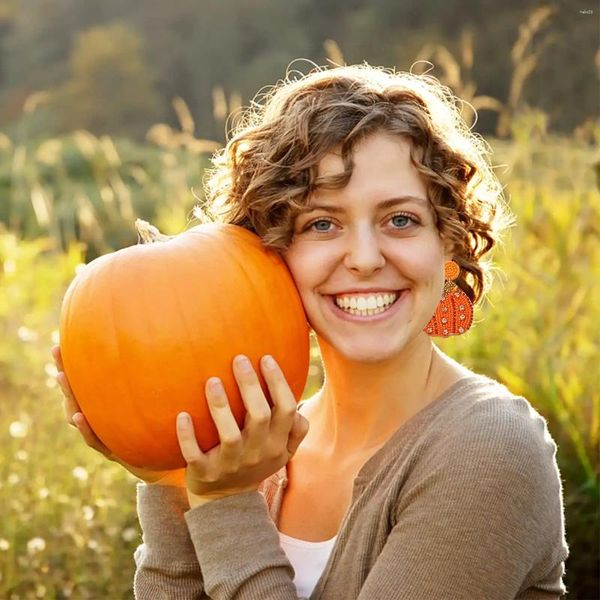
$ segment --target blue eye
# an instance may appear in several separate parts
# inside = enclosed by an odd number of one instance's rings
[[[399,214],[392,216],[391,221],[394,226],[400,229],[405,229],[411,222],[416,225],[416,220],[409,216],[404,214]]]
[[[313,222],[310,226],[312,228],[317,231],[325,232],[329,231],[329,227],[331,224],[331,222],[327,220],[323,219],[319,219],[319,220]]]

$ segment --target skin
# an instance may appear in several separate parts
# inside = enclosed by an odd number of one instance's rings
[[[354,172],[347,186],[339,190],[320,190],[310,199],[311,211],[297,217],[292,242],[284,257],[298,288],[309,322],[318,337],[326,376],[323,388],[305,404],[304,416],[297,413],[295,399],[278,365],[263,356],[260,367],[274,403],[271,410],[252,368],[244,369],[244,356],[234,358],[233,369],[248,414],[242,432],[238,428],[217,378],[208,379],[205,392],[210,412],[219,432],[221,444],[205,454],[199,448],[188,414],[180,413],[176,425],[180,448],[188,466],[182,471],[156,472],[137,469],[118,460],[95,436],[80,410],[63,371],[59,347],[52,348],[68,422],[77,427],[87,444],[150,484],[186,486],[191,507],[230,495],[258,489],[258,484],[291,460],[302,442],[302,451],[344,464],[361,460],[383,444],[402,423],[430,402],[467,371],[438,350],[423,331],[442,295],[444,261],[451,258],[436,228],[425,185],[410,160],[408,140],[376,132],[354,148]],[[348,321],[333,310],[331,294],[368,289],[407,290],[396,308],[378,318]],[[344,170],[339,153],[333,152],[320,161],[319,174],[332,174]],[[403,201],[381,206],[382,202],[399,198]]]
[[[304,446],[318,448],[321,456],[341,461],[352,454],[378,447],[405,421],[431,401],[467,371],[438,350],[423,331],[443,293],[444,262],[452,258],[436,228],[425,184],[410,160],[410,143],[403,138],[377,133],[367,138],[355,149],[353,174],[345,189],[318,191],[310,200],[310,206],[334,207],[316,209],[297,218],[292,243],[285,258],[296,283],[311,325],[317,334],[326,376],[323,389],[305,405],[311,428]],[[393,290],[409,288],[402,309],[386,319],[361,323],[342,321],[332,310],[329,294],[367,288]],[[344,171],[340,154],[331,153],[319,164],[319,176]],[[392,206],[378,206],[387,199],[411,198]]]

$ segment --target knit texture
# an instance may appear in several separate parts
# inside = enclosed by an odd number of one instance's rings
[[[561,480],[556,461],[556,446],[543,419],[524,398],[512,395],[505,387],[486,377],[475,375],[459,381],[397,429],[388,442],[367,461],[355,478],[351,503],[341,525],[333,551],[310,600],[513,600],[559,599],[566,591],[562,581],[568,550],[565,538]],[[296,600],[292,568],[279,544],[276,523],[287,480],[285,467],[262,484],[259,491],[230,496],[189,510],[181,489],[138,485],[138,507],[145,543],[136,550],[135,596],[139,599],[174,598],[257,600]]]

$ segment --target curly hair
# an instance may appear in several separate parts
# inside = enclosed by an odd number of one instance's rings
[[[502,188],[488,161],[489,149],[483,139],[469,129],[460,115],[459,100],[432,76],[393,71],[365,65],[317,68],[295,80],[288,78],[272,87],[260,101],[254,101],[243,114],[225,148],[212,157],[214,168],[207,171],[205,191],[209,213],[213,219],[242,226],[258,234],[265,245],[281,253],[292,243],[294,219],[308,203],[310,195],[318,188],[342,188],[349,182],[353,167],[353,147],[368,135],[382,131],[409,139],[411,160],[425,182],[438,231],[461,269],[457,283],[474,302],[480,301],[487,288],[490,263],[481,259],[496,244],[503,229],[510,224],[511,218],[503,197]],[[339,147],[345,171],[341,174],[317,177],[318,165],[324,155]]]

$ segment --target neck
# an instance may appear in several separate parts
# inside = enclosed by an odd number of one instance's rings
[[[311,428],[309,435],[318,445],[322,453],[328,456],[347,456],[363,450],[368,452],[382,445],[398,427],[438,396],[444,388],[444,381],[448,382],[448,367],[441,353],[426,335],[419,335],[401,354],[386,362],[370,363],[352,361],[342,355],[322,338],[318,338],[325,372],[325,381],[321,390],[311,399],[308,412]]]

